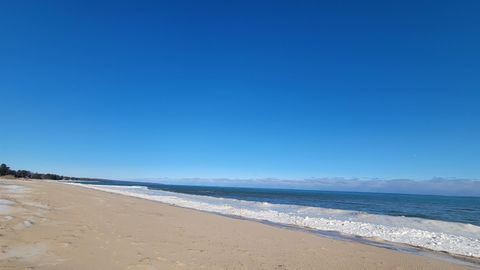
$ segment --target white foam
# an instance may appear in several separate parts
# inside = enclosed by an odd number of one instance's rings
[[[252,219],[263,220],[281,224],[299,226],[324,231],[333,231],[345,234],[378,239],[421,247],[465,256],[480,257],[480,227],[476,225],[397,216],[377,215],[360,212],[325,208],[275,204],[184,194],[136,187],[88,185],[69,183],[70,184],[115,193],[147,199],[184,207],[228,215],[233,215]]]

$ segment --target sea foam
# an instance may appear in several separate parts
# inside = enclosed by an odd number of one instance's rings
[[[276,204],[194,195],[157,190],[150,190],[146,187],[138,186],[119,186],[89,185],[74,183],[69,184],[151,200],[173,205],[221,214],[237,216],[252,219],[267,221],[280,224],[298,226],[323,231],[332,231],[349,235],[410,245],[465,256],[480,257],[480,227],[469,224],[441,221],[410,217],[369,214],[364,212],[294,205]]]

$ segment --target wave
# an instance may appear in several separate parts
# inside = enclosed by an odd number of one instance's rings
[[[151,200],[173,205],[226,215],[230,215],[288,225],[298,226],[323,231],[332,231],[344,234],[410,245],[463,256],[480,257],[480,226],[469,224],[441,221],[410,217],[369,214],[364,212],[315,207],[309,207],[296,205],[278,204],[194,195],[157,190],[151,190],[146,187],[134,186],[119,186],[89,185],[74,183],[69,184]]]

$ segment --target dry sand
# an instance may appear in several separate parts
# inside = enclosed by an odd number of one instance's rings
[[[252,221],[235,219],[183,208],[170,206],[150,201],[52,182],[11,180],[0,180],[0,269],[189,269],[437,269],[476,269],[468,266],[449,263],[441,260],[399,252],[358,243],[329,239],[313,234],[276,227]]]

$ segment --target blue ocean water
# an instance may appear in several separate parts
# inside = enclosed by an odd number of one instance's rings
[[[85,184],[119,186],[142,186],[152,190],[160,190],[178,193],[233,199],[274,204],[316,207],[356,211],[372,214],[393,216],[416,217],[425,219],[470,224],[480,226],[480,197],[441,196],[431,195],[418,195],[375,193],[323,191],[311,190],[276,189],[224,187],[200,186],[172,185],[127,181],[119,181],[102,180],[98,181],[80,181],[79,183]]]

